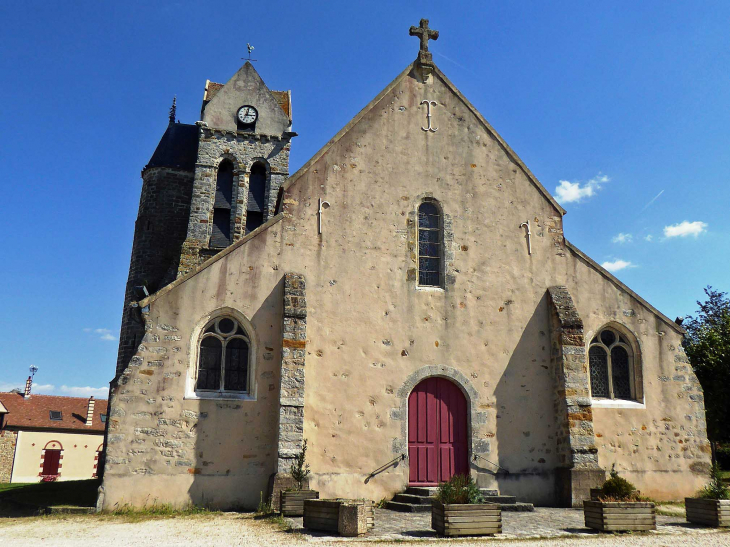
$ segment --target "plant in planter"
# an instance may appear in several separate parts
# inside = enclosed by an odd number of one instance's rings
[[[310,467],[306,462],[307,440],[304,438],[302,449],[296,456],[290,468],[290,474],[297,485],[293,488],[287,489],[281,493],[281,511],[284,516],[303,516],[304,507],[303,509],[304,499],[319,499],[319,492],[307,489],[304,489],[310,474]]]
[[[652,530],[656,529],[655,504],[642,499],[635,486],[617,473],[614,465],[611,470],[609,479],[606,480],[598,493],[598,500],[584,501],[585,526],[601,531],[631,531]]]
[[[730,527],[730,488],[723,483],[721,469],[716,465],[711,469],[710,481],[704,488],[697,493],[697,498],[685,498],[686,517],[689,522],[717,527]]]
[[[479,489],[470,475],[456,475],[447,482],[440,485],[432,507],[432,527],[438,534],[449,536],[491,535],[501,533],[502,528],[501,517],[501,508],[499,504],[485,503]]]

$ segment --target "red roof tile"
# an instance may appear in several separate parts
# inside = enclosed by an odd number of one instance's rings
[[[286,115],[291,119],[291,100],[290,91],[270,91]],[[204,93],[204,104],[206,104],[223,88],[225,84],[216,83],[211,81],[207,81]]]
[[[95,399],[94,413],[91,426],[85,426],[86,421],[88,402],[88,398],[39,395],[32,394],[29,399],[25,399],[22,394],[0,392],[0,402],[8,410],[3,419],[4,428],[21,429],[42,429],[73,430],[103,432],[105,428],[105,424],[101,422],[101,414],[107,414],[107,399]],[[60,411],[63,415],[61,420],[50,420],[50,411]]]

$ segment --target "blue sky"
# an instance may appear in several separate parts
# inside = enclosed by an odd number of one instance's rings
[[[38,365],[37,390],[55,394],[102,395],[114,373],[121,309],[141,183],[140,174],[165,129],[172,96],[178,97],[178,118],[187,124],[198,120],[205,79],[224,82],[240,67],[249,41],[255,48],[256,67],[271,89],[292,89],[295,138],[290,166],[293,173],[416,56],[418,43],[407,31],[424,16],[441,35],[431,46],[435,62],[473,103],[568,211],[565,220],[566,237],[670,317],[691,314],[706,284],[730,292],[730,238],[728,166],[730,162],[730,3],[646,1],[638,2],[238,2],[0,2],[0,115],[0,183],[3,199],[4,263],[0,273],[0,391],[22,385],[30,364]]]

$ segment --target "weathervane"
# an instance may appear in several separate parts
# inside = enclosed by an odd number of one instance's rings
[[[29,367],[30,373],[31,371],[31,375],[33,378],[35,374],[38,370],[38,367],[34,365],[32,365]]]
[[[247,43],[248,58],[242,58],[242,60],[246,60],[249,62],[256,62],[256,60],[251,58],[252,51],[256,48],[249,43]]]

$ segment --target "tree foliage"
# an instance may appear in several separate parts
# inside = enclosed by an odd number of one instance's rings
[[[302,490],[304,482],[307,480],[310,474],[310,466],[306,463],[307,441],[308,440],[304,439],[302,449],[295,457],[294,461],[290,467],[290,473],[292,477],[296,482],[298,486],[298,490]]]
[[[696,317],[689,316],[684,324],[687,332],[684,342],[685,350],[704,392],[709,440],[717,442],[730,442],[730,300],[724,292],[716,291],[709,285],[704,291],[707,297],[705,302],[697,302],[699,307]]]

